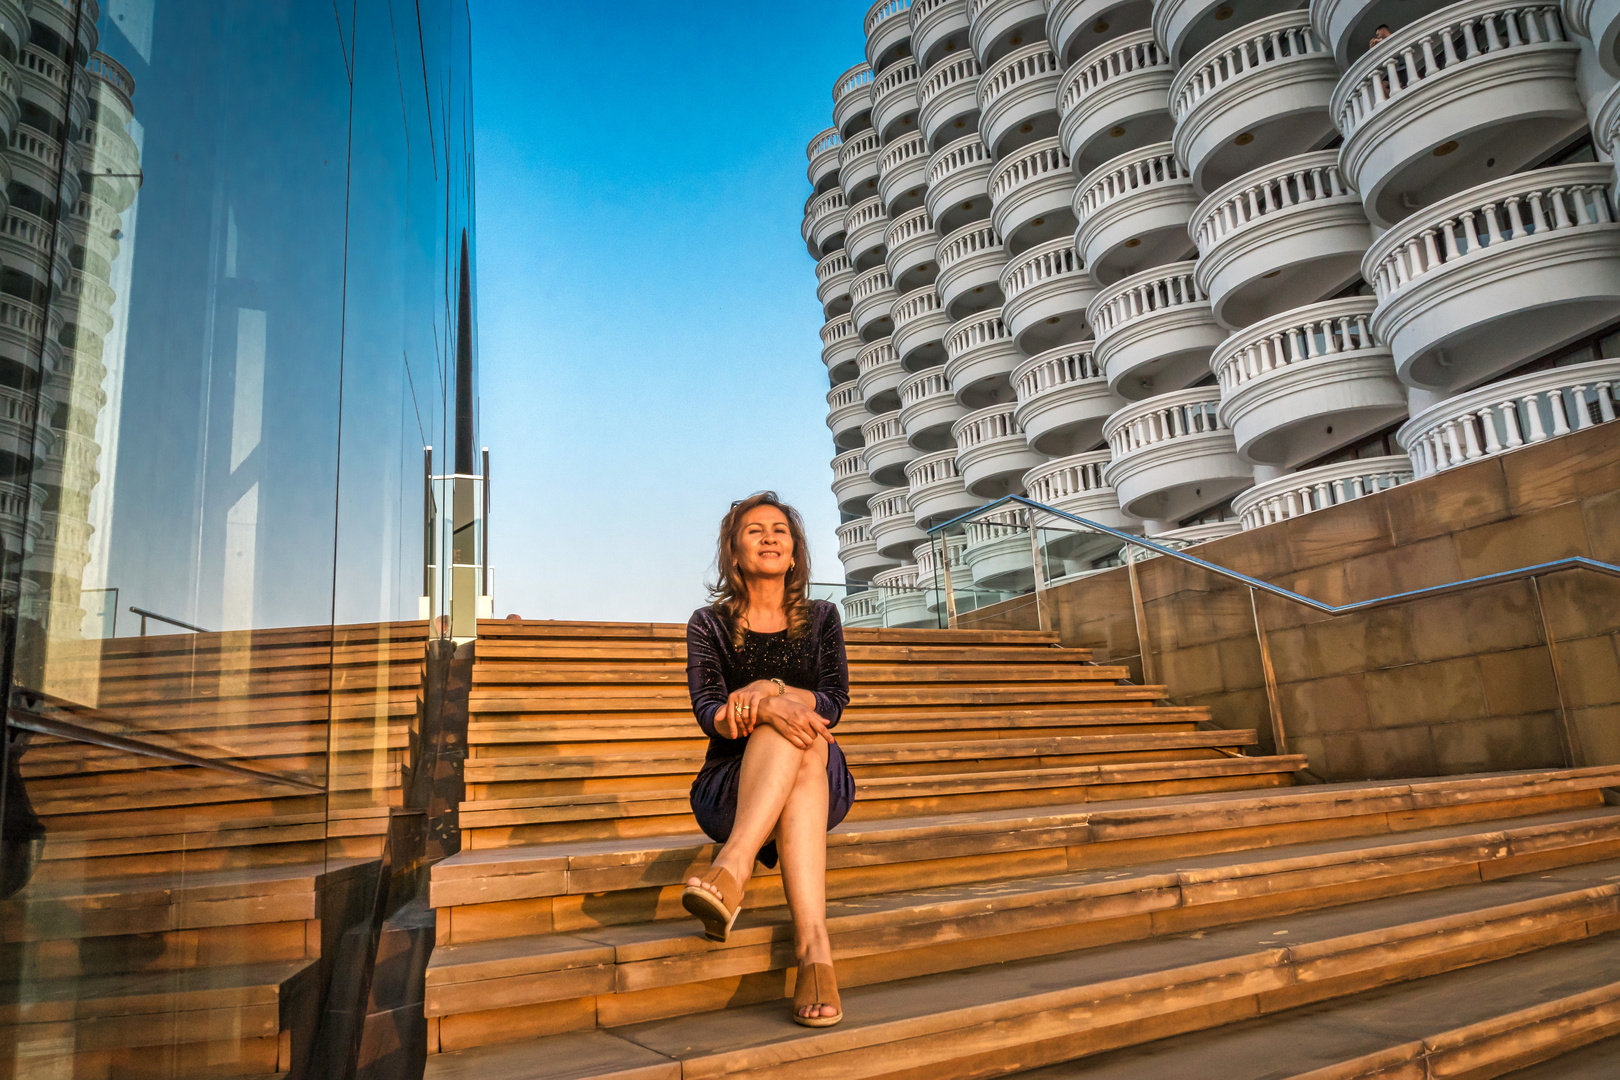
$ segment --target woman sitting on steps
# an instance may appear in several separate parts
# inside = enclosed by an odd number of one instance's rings
[[[706,937],[724,943],[735,921],[756,860],[773,868],[780,852],[782,884],[793,921],[798,970],[792,1018],[805,1026],[828,1027],[842,1019],[825,916],[826,833],[846,817],[854,797],[854,782],[832,732],[848,699],[848,673],[842,629],[835,604],[806,598],[810,562],[800,516],[769,491],[735,502],[721,523],[713,603],[693,613],[687,628],[689,686],[695,717],[710,741],[706,760],[691,789],[691,805],[701,830],[722,845],[706,874],[687,880],[682,905],[703,922]]]

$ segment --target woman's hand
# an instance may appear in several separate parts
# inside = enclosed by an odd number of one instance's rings
[[[735,739],[744,738],[752,732],[759,722],[759,715],[765,702],[781,695],[776,684],[768,680],[758,680],[731,693],[723,710],[723,716],[717,716],[717,727],[726,732],[728,738]]]
[[[767,700],[759,713],[756,723],[769,725],[796,747],[802,750],[807,749],[819,738],[826,739],[829,744],[834,741],[826,720],[814,710],[785,696]]]

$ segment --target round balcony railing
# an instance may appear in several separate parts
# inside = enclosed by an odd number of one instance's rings
[[[862,262],[869,255],[881,249],[888,222],[880,195],[873,195],[849,206],[845,213],[845,246],[857,263]]]
[[[864,401],[868,409],[875,412],[884,411],[885,405],[891,408],[898,407],[893,400],[885,402],[884,398],[897,399],[899,386],[905,375],[889,337],[882,337],[867,345],[861,352],[857,361],[859,372],[858,381]]]
[[[1179,389],[1207,373],[1207,357],[1227,335],[1214,320],[1207,295],[1196,283],[1194,262],[1182,262],[1142,271],[1101,290],[1088,306],[1087,321],[1095,335],[1096,357],[1107,373],[1114,392],[1133,400],[1168,386]]]
[[[1219,388],[1202,386],[1142,400],[1120,409],[1104,424],[1103,433],[1112,457],[1104,477],[1117,490],[1122,511],[1132,516],[1162,522],[1183,519],[1220,505],[1226,499],[1253,484],[1253,466],[1239,459],[1232,433],[1219,418]]]
[[[953,387],[941,367],[932,367],[908,376],[899,387],[901,422],[912,445],[921,450],[929,451],[942,449],[949,442],[952,425],[968,412],[956,400]]]
[[[864,62],[849,69],[836,80],[833,93],[834,103],[834,124],[838,131],[846,135],[852,134],[851,123],[862,114],[869,111],[871,106],[871,88],[874,78],[870,65]]]
[[[884,204],[892,213],[902,205],[910,206],[926,183],[928,158],[926,138],[919,132],[914,131],[900,137],[883,150],[879,164],[879,191]]]
[[[891,325],[888,321],[896,298],[887,267],[881,265],[856,277],[851,287],[852,309],[857,331],[869,342],[879,336],[888,336]]]
[[[879,554],[889,559],[900,560],[908,558],[916,544],[926,539],[926,535],[916,524],[909,500],[909,492],[905,487],[883,490],[869,500],[872,519],[872,532]]]
[[[813,199],[809,205],[808,213],[810,241],[820,251],[825,251],[830,241],[845,234],[844,224],[847,201],[842,190],[835,188]]]
[[[873,627],[883,626],[883,608],[882,595],[878,590],[869,590],[847,595],[838,600],[843,624],[854,628]]]
[[[855,581],[870,581],[874,574],[897,565],[898,560],[883,557],[878,553],[876,541],[872,532],[872,518],[863,516],[838,526],[836,531],[839,538],[839,559],[844,564],[846,577]]]
[[[920,206],[899,216],[890,222],[884,238],[885,258],[893,280],[902,292],[909,292],[924,278],[931,279],[936,262],[939,237],[926,206]]]
[[[886,55],[897,46],[908,39],[911,33],[909,13],[913,0],[874,0],[866,15],[864,22],[868,63],[876,69],[881,65]]]
[[[1050,114],[1052,123],[1034,135],[1055,134],[1058,85],[1062,74],[1056,57],[1049,43],[1044,39],[1015,50],[985,70],[979,81],[977,91],[980,114],[980,131],[985,144],[998,154],[1011,148],[1022,124],[1031,123],[1043,113]]]
[[[1010,260],[1001,272],[1000,285],[1005,298],[1002,314],[1020,350],[1027,354],[1041,351],[1061,341],[1073,341],[1084,328],[1084,317],[1087,306],[1098,290],[1074,249],[1072,237],[1064,236],[1039,245]]]
[[[977,109],[977,87],[983,71],[972,54],[964,50],[947,54],[924,72],[918,86],[919,114],[919,127],[930,144],[938,143],[941,127]]]
[[[1153,533],[1149,538],[1160,546],[1176,551],[1181,551],[1242,532],[1242,524],[1236,519],[1220,519]],[[1161,556],[1158,551],[1131,545],[1124,550],[1123,555],[1126,562],[1142,563]]]
[[[967,584],[967,577],[956,577],[959,571],[964,571],[963,556],[967,542],[964,535],[955,534],[943,538],[943,545],[937,536],[913,549],[912,557],[918,568],[918,587],[922,589],[933,589],[943,586],[943,581],[939,579],[939,554],[942,547],[953,577],[953,588]]]
[[[957,464],[969,492],[980,497],[993,498],[1018,490],[1022,474],[1043,461],[1043,457],[1029,448],[1025,434],[1016,419],[1016,403],[993,405],[976,410],[956,421],[951,430],[957,449]]]
[[[1370,495],[1413,480],[1411,463],[1404,456],[1387,456],[1337,463],[1283,476],[1257,485],[1234,498],[1232,507],[1244,530],[1253,529]]]
[[[877,130],[866,130],[841,143],[839,150],[839,183],[847,198],[853,201],[868,194],[868,182],[876,180],[879,176],[880,142]]]
[[[937,218],[940,210],[932,205],[936,191],[952,191],[949,202],[959,201],[958,195],[965,193],[967,197],[988,196],[988,180],[993,167],[988,150],[977,134],[969,134],[945,144],[931,156],[927,173],[931,207]]]
[[[1374,336],[1390,345],[1401,377],[1407,384],[1440,388],[1477,383],[1512,367],[1522,358],[1526,340],[1567,340],[1613,319],[1620,306],[1620,231],[1611,202],[1612,168],[1604,163],[1584,163],[1530,171],[1475,187],[1415,213],[1384,234],[1367,250],[1362,275],[1374,286],[1379,302],[1371,324]]]
[[[810,164],[811,182],[815,182],[814,175],[815,171],[814,164],[817,160],[830,152],[834,154],[834,160],[837,160],[837,153],[841,145],[841,139],[836,128],[827,128],[816,134],[807,145],[806,152],[807,160]]]
[[[1300,206],[1356,197],[1340,175],[1335,151],[1322,151],[1287,159],[1256,173],[1241,177],[1207,197],[1195,211],[1190,227],[1200,253],[1205,254],[1230,236],[1268,218]]]
[[[904,484],[904,467],[919,455],[919,451],[909,443],[898,410],[870,418],[862,424],[863,453],[868,473],[873,481],[881,486],[891,486]]]
[[[920,82],[920,71],[915,59],[908,58],[892,64],[874,81],[872,115],[875,130],[888,134],[891,127],[907,116],[916,113],[918,109],[917,89]]]
[[[900,296],[892,310],[893,330],[891,338],[902,363],[912,371],[926,365],[920,361],[937,360],[942,353],[944,335],[950,324],[937,291],[933,284],[927,284]]]
[[[914,0],[909,16],[913,53],[925,62],[931,60],[935,48],[944,42],[968,31],[967,0]]]
[[[1016,251],[1028,245],[1023,239],[1025,228],[1038,221],[1048,228],[1035,236],[1050,236],[1052,228],[1068,232],[1070,227],[1067,217],[1072,208],[1076,179],[1068,154],[1055,136],[1028,145],[1001,161],[991,173],[988,188],[993,207],[992,220],[998,234]]]
[[[982,404],[977,399],[1008,378],[1020,359],[1011,335],[998,311],[993,310],[963,320],[953,325],[947,334],[945,343],[947,356],[945,372],[957,395],[958,401],[965,405]]]
[[[928,528],[941,522],[950,520],[983,504],[983,500],[969,493],[956,461],[956,448],[949,447],[917,458],[906,466],[908,497],[917,525],[922,528]]]
[[[1211,362],[1224,398],[1231,398],[1252,383],[1273,372],[1327,358],[1375,350],[1388,354],[1372,337],[1368,323],[1376,301],[1366,297],[1355,297],[1311,306],[1236,332],[1214,351]]]
[[[1023,484],[1030,500],[1073,513],[1080,513],[1073,508],[1075,504],[1093,501],[1100,496],[1117,500],[1112,488],[1105,480],[1104,473],[1110,461],[1110,451],[1100,450],[1063,457],[1039,465],[1024,475]]]
[[[832,387],[826,397],[828,408],[827,424],[833,435],[835,444],[842,449],[861,447],[861,425],[868,416],[858,383],[852,379]]]
[[[1000,272],[1006,261],[1006,252],[990,221],[983,220],[967,224],[944,237],[938,246],[939,271],[936,280],[936,286],[948,313],[964,309],[977,310],[1000,299],[996,293],[985,294],[990,285],[998,285]]]
[[[1098,441],[1103,422],[1124,403],[1109,389],[1104,369],[1096,362],[1091,341],[1058,346],[1030,357],[1015,368],[1011,377],[1017,397],[1017,420],[1026,433],[1031,447],[1040,453],[1058,456]]]
[[[871,480],[865,464],[863,449],[856,448],[839,453],[830,463],[833,476],[831,487],[841,512],[853,514],[866,514],[869,498],[879,490],[878,486]]]
[[[1197,387],[1175,393],[1162,395],[1129,405],[1117,412],[1105,425],[1104,436],[1109,445],[1113,464],[1119,465],[1131,457],[1174,441],[1227,430],[1219,417],[1220,395],[1217,387]]]
[[[1004,48],[1017,46],[1017,35],[1009,36],[1009,32],[1035,22],[1034,35],[1040,35],[1039,21],[1044,19],[1046,12],[1046,0],[969,0],[967,8],[969,23],[969,41],[974,52],[984,62],[988,63]]]
[[[1074,212],[1077,220],[1076,247],[1097,282],[1106,285],[1153,266],[1184,259],[1194,250],[1187,227],[1198,200],[1190,173],[1178,162],[1170,143],[1156,143],[1121,156],[1089,172],[1075,189]]]
[[[822,357],[830,372],[855,361],[862,343],[851,315],[839,315],[827,321],[819,333],[823,344]]]
[[[1620,397],[1620,359],[1606,359],[1543,371],[1489,385],[1440,402],[1409,420],[1397,434],[1398,443],[1407,450],[1416,476],[1425,477],[1441,471],[1599,424],[1614,422]]]
[[[1173,126],[1167,107],[1167,97],[1174,70],[1168,55],[1148,28],[1124,34],[1092,50],[1069,67],[1058,88],[1058,107],[1061,117],[1060,134],[1064,147],[1082,173],[1111,158],[1141,146],[1170,138]]]
[[[849,297],[850,286],[854,279],[855,273],[847,251],[839,250],[830,254],[818,262],[815,271],[818,282],[817,297],[824,308],[834,300]]]

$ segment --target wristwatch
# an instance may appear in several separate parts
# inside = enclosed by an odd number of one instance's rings
[[[787,689],[784,682],[779,678],[773,678],[768,680],[776,685],[778,692],[778,696],[786,695]]]

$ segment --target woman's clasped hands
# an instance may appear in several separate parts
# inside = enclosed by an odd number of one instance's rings
[[[818,737],[832,743],[834,739],[825,719],[813,709],[780,692],[776,684],[768,680],[759,680],[730,693],[726,704],[715,717],[717,729],[729,739],[747,738],[759,724],[769,726],[800,750],[809,748]]]

